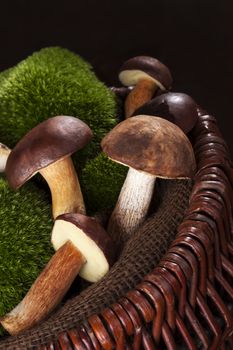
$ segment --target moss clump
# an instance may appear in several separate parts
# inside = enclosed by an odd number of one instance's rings
[[[87,204],[87,208],[91,213],[102,210],[107,209],[113,208],[116,202],[128,170],[128,168],[120,164],[114,162],[107,158],[107,157],[104,153],[100,153],[96,158],[88,162],[82,172],[80,180],[84,195],[85,201]]]
[[[16,192],[12,191],[4,179],[0,178],[0,200],[1,204],[0,209],[0,316],[2,316],[18,304],[24,296],[54,252],[50,242],[51,233],[53,224],[51,218],[51,208],[48,203],[47,195],[32,184],[27,184]]]
[[[0,73],[0,85],[4,80],[4,78],[5,80],[8,76],[11,70],[11,69],[12,68],[8,69]]]
[[[12,148],[20,139],[25,134],[36,125],[51,116],[62,115],[78,116],[82,120],[88,124],[94,133],[94,137],[92,142],[78,158],[80,160],[75,164],[83,164],[87,159],[94,158],[99,150],[99,143],[102,138],[116,123],[116,102],[114,94],[101,82],[98,80],[92,70],[90,65],[77,55],[65,49],[57,47],[43,49],[33,54],[20,63],[16,66],[0,74],[0,80],[0,140]]]

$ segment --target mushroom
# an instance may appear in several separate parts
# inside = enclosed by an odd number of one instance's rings
[[[7,160],[9,155],[11,151],[7,146],[1,143],[0,144],[0,173],[4,172],[5,170]]]
[[[195,101],[187,94],[181,93],[168,92],[154,98],[146,103],[135,111],[134,115],[149,115],[162,117],[175,124],[181,128],[186,135],[194,126],[198,118],[197,105]]]
[[[118,200],[109,220],[108,227],[108,232],[118,243],[126,241],[145,219],[152,197],[156,177],[168,179],[173,179],[192,178],[196,168],[195,158],[191,144],[187,137],[179,127],[172,123],[159,117],[140,115],[127,119],[120,123],[105,136],[101,144],[104,153],[106,153],[110,159],[129,167],[128,173],[120,193]]]
[[[135,110],[148,101],[152,98],[158,88],[162,90],[166,90],[170,88],[172,83],[172,78],[169,69],[161,62],[155,58],[147,56],[137,56],[126,61],[122,66],[119,73],[119,79],[123,85],[128,86],[134,85],[134,88],[128,95],[125,102],[125,117],[127,118],[132,116]]]
[[[1,324],[11,335],[15,335],[25,330],[30,328],[42,320],[46,318],[62,299],[76,276],[79,273],[81,277],[91,282],[97,282],[107,273],[114,258],[114,248],[110,237],[97,221],[93,218],[77,213],[59,215],[56,220],[52,232],[52,243],[57,251],[32,286],[22,301],[10,312],[0,319]]]
[[[6,166],[6,176],[9,183],[13,189],[17,189],[38,172],[45,178],[50,188],[52,199],[53,216],[55,219],[58,215],[69,212],[77,212],[85,214],[85,207],[77,175],[71,158],[71,154],[84,147],[91,139],[92,133],[89,127],[83,122],[77,118],[69,116],[58,116],[50,118],[39,124],[23,137],[14,148],[9,155]]]

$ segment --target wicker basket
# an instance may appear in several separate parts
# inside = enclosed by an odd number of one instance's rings
[[[113,349],[170,349],[219,349],[224,350],[233,349],[233,316],[232,312],[233,292],[233,237],[232,214],[233,194],[232,190],[233,178],[233,171],[228,149],[217,126],[215,118],[198,109],[199,119],[190,137],[194,147],[198,168],[193,185],[186,184],[186,189],[179,188],[172,195],[178,204],[173,205],[174,213],[165,213],[170,218],[173,214],[176,219],[169,223],[176,236],[164,243],[156,254],[152,265],[148,264],[149,271],[140,270],[142,263],[139,257],[133,284],[129,281],[128,286],[115,281],[119,288],[109,298],[107,286],[114,281],[114,267],[112,275],[106,277],[102,285],[91,286],[78,297],[73,298],[65,303],[60,310],[56,311],[43,325],[26,332],[18,337],[8,337],[0,342],[0,349],[38,349],[42,350],[63,349],[69,350],[74,349],[84,350]],[[81,315],[77,313],[76,305],[84,303],[88,297],[90,301]],[[187,201],[177,209],[180,199],[179,194],[187,193]],[[99,292],[103,296],[94,307],[93,300]],[[160,238],[165,236],[170,227],[163,226]],[[170,200],[168,194],[167,202],[161,204],[164,212]],[[122,281],[128,278],[126,265],[126,274],[121,276]],[[71,318],[67,321],[67,314]],[[164,216],[160,213],[160,219]]]

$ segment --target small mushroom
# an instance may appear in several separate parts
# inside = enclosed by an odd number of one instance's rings
[[[122,66],[119,73],[119,79],[123,85],[128,86],[135,86],[134,88],[128,95],[125,102],[125,118],[131,117],[134,113],[135,110],[148,101],[153,97],[157,89],[166,90],[170,88],[172,83],[172,78],[169,69],[161,62],[155,58],[147,56],[137,56],[126,61]]]
[[[113,261],[115,252],[112,242],[109,236],[99,223],[94,219],[78,213],[60,215],[56,220],[52,233],[52,243],[57,251],[38,278],[36,280],[24,298],[13,310],[3,317],[0,321],[3,326],[11,335],[15,335],[25,330],[30,328],[42,320],[46,318],[62,299],[76,276],[79,273],[81,277],[91,282],[97,282],[107,273]]]
[[[39,124],[23,137],[14,148],[9,155],[6,166],[6,176],[9,183],[13,189],[17,189],[38,172],[43,176],[49,185],[52,197],[53,216],[55,219],[58,215],[69,212],[77,212],[85,214],[85,207],[77,175],[71,158],[71,154],[83,148],[91,139],[92,133],[89,127],[83,122],[77,118],[68,116],[58,116],[50,118]]]
[[[156,177],[171,179],[192,178],[196,169],[195,159],[191,143],[181,129],[174,124],[162,118],[152,116],[140,115],[127,119],[120,123],[103,138],[101,145],[104,153],[106,153],[110,159],[129,167],[128,173],[122,188],[116,205],[109,220],[108,227],[108,232],[117,242],[126,241],[144,220],[148,211],[152,196]]]
[[[0,144],[0,173],[4,172],[5,170],[7,160],[9,155],[11,151],[7,146],[1,143]]]
[[[154,98],[146,103],[135,111],[134,115],[147,115],[158,116],[164,118],[180,127],[186,135],[193,128],[196,123],[198,118],[197,105],[195,101],[188,95],[183,93],[178,93],[168,92]]]

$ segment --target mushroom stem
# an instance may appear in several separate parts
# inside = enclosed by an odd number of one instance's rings
[[[139,226],[144,220],[148,211],[152,196],[156,177],[147,173],[138,171],[132,168],[129,168],[128,173],[120,193],[118,200],[109,220],[108,226],[108,230],[109,235],[113,237],[115,241],[121,243],[127,241],[130,236]]]
[[[125,105],[125,118],[129,118],[129,117],[133,116],[134,112],[145,103],[149,101],[154,95],[158,87],[155,81],[149,78],[142,78],[144,79],[140,79],[134,88],[128,95],[126,98]]]
[[[6,163],[9,155],[11,151],[7,146],[1,143],[0,144],[0,173],[5,171]]]
[[[40,170],[40,174],[44,177],[48,184],[51,192],[52,198],[52,207],[54,220],[58,216],[65,213],[73,212],[77,212],[82,214],[86,214],[85,206],[78,178],[72,161],[70,157],[66,157]]]
[[[22,301],[10,312],[0,319],[2,325],[11,335],[15,335],[31,327],[48,316],[48,315],[62,299],[81,268],[86,262],[83,256],[75,246],[69,241],[56,252],[32,286]]]

